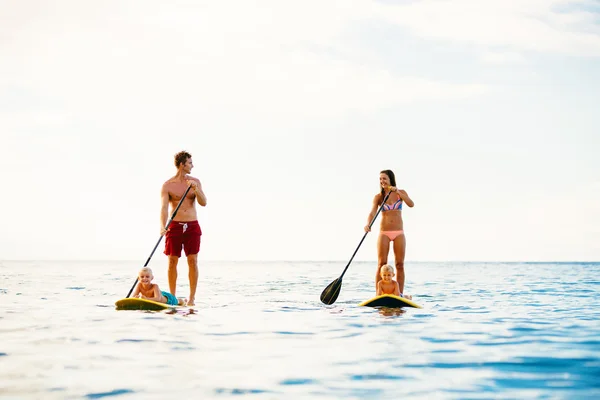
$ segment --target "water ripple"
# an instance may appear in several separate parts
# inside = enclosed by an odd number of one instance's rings
[[[135,262],[71,262],[66,269],[63,262],[1,262],[0,266],[2,281],[0,309],[0,370],[2,395],[8,398],[79,398],[126,397],[155,399],[170,398],[207,398],[240,396],[261,399],[284,398],[406,398],[475,399],[600,398],[600,299],[598,295],[600,263],[406,263],[407,290],[424,309],[374,309],[357,305],[373,296],[371,263],[355,262],[335,305],[323,306],[318,299],[322,290],[344,268],[345,263],[202,262],[198,303],[193,312],[169,312],[116,311],[113,304],[130,288],[132,275],[140,266]],[[159,259],[153,268],[158,285],[167,285],[166,264]],[[223,270],[237,279],[223,283]],[[297,274],[281,274],[282,267]],[[184,278],[180,290],[188,291]]]
[[[127,389],[117,389],[109,392],[93,393],[91,393],[84,396],[90,399],[97,399],[106,397],[117,396],[130,393],[134,393],[134,391]]]

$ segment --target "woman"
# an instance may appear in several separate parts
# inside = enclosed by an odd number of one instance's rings
[[[378,250],[378,265],[376,273],[375,288],[381,279],[380,270],[383,265],[387,264],[390,242],[393,242],[393,248],[395,259],[396,274],[400,292],[403,293],[405,279],[404,266],[404,262],[406,242],[403,228],[403,224],[401,212],[403,203],[411,207],[415,206],[405,190],[397,190],[395,176],[391,170],[385,170],[380,172],[380,179],[381,192],[374,197],[371,211],[368,218],[368,223],[370,224],[385,198],[389,194],[387,200],[382,209],[382,217],[377,246]],[[371,230],[369,224],[364,228],[367,233]]]

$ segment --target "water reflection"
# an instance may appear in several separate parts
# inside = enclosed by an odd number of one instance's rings
[[[405,314],[406,312],[407,311],[402,308],[394,308],[382,307],[377,309],[380,315],[388,317],[391,316],[399,316]]]

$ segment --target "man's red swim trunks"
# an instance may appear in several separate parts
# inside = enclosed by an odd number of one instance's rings
[[[200,227],[198,221],[188,221],[184,222],[176,221],[172,221],[165,236],[165,247],[164,254],[171,256],[181,257],[182,249],[183,248],[187,256],[199,253],[201,236],[202,232]]]

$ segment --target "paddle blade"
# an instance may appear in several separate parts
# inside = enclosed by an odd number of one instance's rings
[[[335,280],[324,289],[320,297],[321,301],[325,304],[330,305],[334,303],[337,299],[341,289],[342,284],[342,280],[343,279],[339,278]]]

